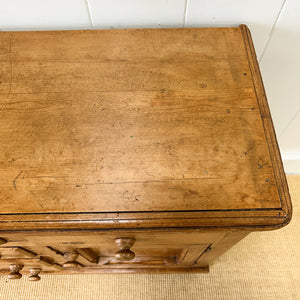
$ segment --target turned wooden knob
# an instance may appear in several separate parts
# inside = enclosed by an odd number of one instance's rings
[[[28,278],[29,281],[38,281],[42,278],[38,275],[41,271],[41,269],[39,268],[31,268],[30,270],[29,268],[30,276]]]
[[[22,276],[23,275],[18,272],[23,268],[23,265],[15,264],[11,264],[9,267],[10,271],[11,271],[8,275],[8,279],[20,279]]]
[[[132,238],[116,238],[115,241],[116,245],[121,249],[115,253],[116,260],[117,259],[121,261],[127,261],[131,260],[135,258],[135,253],[129,249],[134,245],[136,239]]]
[[[79,263],[75,260],[78,258],[78,253],[74,252],[67,252],[63,254],[65,255],[64,256],[66,260],[66,261],[63,265],[64,268],[77,268],[79,267]]]

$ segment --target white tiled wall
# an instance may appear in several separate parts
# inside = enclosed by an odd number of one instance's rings
[[[248,24],[251,29],[262,71],[272,115],[287,173],[300,173],[300,41],[300,0],[294,0],[108,0],[0,0],[0,30],[31,30],[112,28],[173,27],[226,26],[233,26],[243,23]]]
[[[273,25],[283,4],[284,0],[199,0],[189,0],[187,8],[186,21],[187,26],[229,26],[243,24],[247,24],[251,30],[256,48],[257,55],[260,57],[265,47]]]
[[[77,28],[90,28],[89,16],[85,0],[0,0],[0,29],[5,30],[23,30],[38,29],[42,30],[49,29],[63,29],[68,28],[72,29]]]
[[[277,21],[274,25],[271,37],[260,63],[270,107],[272,113],[281,151],[285,164],[286,171],[290,173],[300,173],[300,0],[287,0],[284,5]]]
[[[107,1],[89,0],[90,14],[95,28],[120,28],[124,27],[128,28],[151,27],[184,27],[184,17],[183,13],[185,9],[186,4],[185,0],[172,0],[168,1],[162,0],[112,0]]]

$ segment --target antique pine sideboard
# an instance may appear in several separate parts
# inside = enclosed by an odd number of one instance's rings
[[[205,272],[212,261],[251,232],[279,228],[291,221],[292,209],[288,188],[254,49],[248,27],[242,26],[227,28],[143,29],[30,32],[0,32],[0,256],[0,272],[13,280],[27,274],[30,281],[40,280],[39,274],[55,273],[60,274],[115,272]]]

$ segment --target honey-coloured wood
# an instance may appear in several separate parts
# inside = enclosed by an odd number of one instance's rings
[[[15,250],[16,252],[21,253],[21,254],[32,258],[37,256],[37,254],[27,249],[21,247],[17,247]]]
[[[178,272],[207,272],[211,263],[220,255],[253,231],[276,229],[288,224],[292,215],[292,206],[274,129],[251,36],[246,25],[236,27],[218,28],[139,29],[19,32],[0,32],[0,273],[15,279],[27,274],[30,281],[38,281],[41,274]]]
[[[8,242],[4,239],[0,238],[0,245],[6,244]]]
[[[37,260],[40,264],[46,266],[50,266],[54,265],[54,260],[50,257],[44,256],[40,256]]]
[[[95,253],[94,253],[92,249],[86,248],[79,248],[75,250],[77,251],[76,252],[86,259],[88,261],[91,263],[97,263],[99,259],[99,256]]]
[[[62,228],[69,226],[75,230],[77,222],[86,228],[105,228],[118,227],[121,223],[132,228],[140,227],[213,226],[207,222],[221,226],[230,226],[232,219],[226,224],[221,222],[227,213],[234,211],[234,219],[241,226],[281,226],[289,221],[291,214],[290,200],[276,140],[254,52],[247,28],[243,26],[232,28],[207,28],[31,32],[0,32],[2,50],[0,81],[0,140],[0,178],[1,212],[5,221],[2,228]],[[220,213],[214,220],[205,218],[205,211]],[[61,217],[73,220],[66,224]],[[164,212],[162,218],[155,212]]]
[[[183,250],[178,259],[178,263],[190,266],[196,263],[197,261],[205,251],[206,250],[210,247],[210,245],[202,244],[198,245],[190,245]]]

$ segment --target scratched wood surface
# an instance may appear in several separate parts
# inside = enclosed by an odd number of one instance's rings
[[[64,212],[116,212],[242,210],[280,210],[284,206],[290,206],[288,191],[271,121],[261,88],[257,88],[261,81],[252,61],[246,29],[242,27],[227,28],[113,30],[38,32],[0,32],[0,210],[1,214]]]

